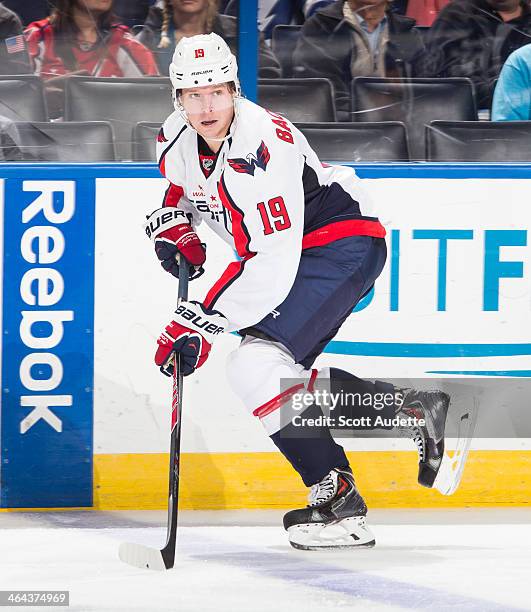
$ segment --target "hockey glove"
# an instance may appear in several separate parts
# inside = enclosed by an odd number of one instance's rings
[[[155,363],[159,366],[162,373],[168,376],[173,374],[175,358],[181,358],[181,362],[183,377],[191,374],[205,362],[210,352],[213,341],[217,336],[225,331],[228,323],[225,317],[217,311],[208,309],[198,302],[194,301],[182,301],[177,308],[175,318],[165,329],[157,341],[158,345],[155,357]]]
[[[144,226],[147,235],[154,243],[156,254],[163,268],[174,276],[178,278],[179,274],[179,267],[178,260],[180,255],[186,259],[190,266],[190,280],[197,278],[204,272],[203,265],[206,259],[206,249],[189,223],[185,222],[186,218],[181,210],[174,207],[166,207],[155,210],[148,218]]]

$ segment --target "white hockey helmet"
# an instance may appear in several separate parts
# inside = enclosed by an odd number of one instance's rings
[[[178,104],[176,92],[188,88],[216,85],[229,82],[235,82],[237,96],[240,95],[240,87],[238,77],[238,69],[236,59],[225,41],[218,35],[214,33],[182,38],[177,45],[169,69],[169,74],[173,89],[175,106],[178,110]]]

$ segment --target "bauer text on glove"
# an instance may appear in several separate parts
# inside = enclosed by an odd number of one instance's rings
[[[224,316],[217,311],[208,309],[198,302],[194,301],[182,301],[177,308],[174,319],[165,329],[157,341],[158,345],[155,357],[155,362],[160,368],[163,373],[169,376],[173,373],[174,363],[174,355],[181,359],[182,374],[186,376],[192,373],[204,363],[208,357],[212,344],[217,336],[223,333],[227,327],[228,323]]]
[[[189,223],[183,211],[173,207],[164,207],[154,211],[148,218],[144,226],[147,235],[154,243],[156,254],[163,268],[174,276],[178,278],[179,274],[179,267],[177,258],[178,254],[182,255],[190,265],[190,278],[194,279],[201,275],[204,271],[202,266],[206,258],[206,251],[199,238]]]

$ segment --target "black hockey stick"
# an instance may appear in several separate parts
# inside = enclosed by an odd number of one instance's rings
[[[158,570],[165,570],[170,569],[174,566],[177,534],[178,499],[180,463],[180,444],[181,422],[183,377],[180,365],[180,360],[176,359],[173,375],[172,410],[170,446],[169,486],[167,535],[166,544],[161,550],[136,543],[121,543],[119,550],[119,558],[124,562],[140,568]],[[182,258],[179,267],[178,303],[182,300],[187,300],[188,294],[189,266]]]

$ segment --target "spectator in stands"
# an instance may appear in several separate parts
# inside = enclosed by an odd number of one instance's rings
[[[352,78],[360,76],[407,77],[416,76],[416,65],[425,49],[421,37],[414,27],[414,20],[391,12],[387,0],[337,0],[333,4],[317,11],[304,25],[294,55],[294,76],[317,77],[329,78],[334,84],[338,119],[343,121],[350,119],[350,87]]]
[[[17,14],[22,22],[23,26],[26,26],[31,23],[46,18],[51,13],[51,0],[3,0],[3,4]]]
[[[55,0],[56,7],[49,18],[30,24],[26,31],[26,38],[35,73],[46,80],[46,92],[50,116],[54,119],[62,115],[63,91],[65,79],[73,75],[83,75],[105,77],[124,77],[153,76],[158,75],[157,65],[151,51],[135,40],[126,26],[118,23],[112,13],[112,0]]]
[[[490,108],[493,90],[501,68],[508,57],[513,51],[531,41],[531,0],[454,0],[443,9],[431,27],[426,42],[427,48],[423,70],[425,76],[452,77],[470,77],[475,83],[478,108]]]
[[[491,120],[496,121],[508,121],[531,120],[531,43],[518,49],[511,54],[503,66],[494,94]]]
[[[148,17],[141,32],[137,35],[137,39],[155,52],[161,74],[168,74],[169,67],[176,44],[182,37],[186,37],[213,32],[223,37],[236,55],[238,40],[237,20],[233,17],[219,14],[217,0],[162,0],[158,4],[150,9]],[[274,78],[280,76],[280,66],[273,53],[265,44],[261,36],[259,51],[259,77]]]
[[[112,12],[112,0],[56,0],[56,7],[49,18],[30,24],[26,32],[30,55],[34,65],[35,72],[46,79],[60,75],[79,74],[107,77],[129,77],[158,74],[157,66],[152,53],[132,37],[127,27],[116,22]]]
[[[5,74],[18,74],[31,72],[30,68],[30,64],[21,22],[17,15],[0,3],[0,73]]]
[[[276,25],[302,24],[307,19],[313,15],[317,10],[331,4],[334,0],[267,0],[258,4],[260,8],[259,12],[260,28],[263,33],[266,40],[272,39],[272,31]]]

